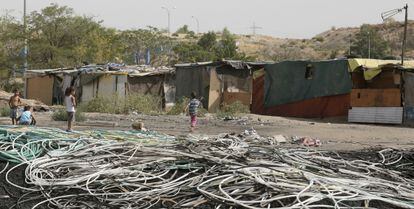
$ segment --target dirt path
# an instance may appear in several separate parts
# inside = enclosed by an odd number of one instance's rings
[[[350,124],[346,123],[342,120],[329,121],[325,120],[309,120],[253,115],[248,115],[241,120],[222,121],[211,117],[199,118],[199,127],[194,134],[207,135],[213,135],[221,133],[240,132],[249,128],[255,128],[260,135],[267,136],[281,135],[290,136],[308,136],[321,139],[323,144],[321,149],[334,150],[355,150],[376,147],[387,147],[405,149],[414,149],[414,128],[386,125],[376,125]],[[144,122],[146,127],[153,130],[173,135],[184,135],[189,133],[188,128],[188,118],[185,116],[170,116],[162,115],[158,116],[140,115],[117,115],[93,113],[87,113],[88,122],[81,123],[76,127],[78,130],[93,129],[130,129],[132,122]],[[37,113],[38,125],[50,127],[65,128],[65,122],[57,122],[50,119],[51,113]],[[10,123],[9,118],[0,118],[0,124],[4,125]]]

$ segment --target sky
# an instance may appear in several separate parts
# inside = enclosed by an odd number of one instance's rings
[[[168,28],[167,13],[162,7],[170,8],[171,14],[171,32],[185,24],[189,25],[190,29],[196,31],[197,27],[196,20],[191,17],[196,17],[200,24],[200,32],[218,31],[226,27],[235,34],[252,34],[252,27],[254,23],[262,29],[257,29],[257,34],[269,35],[284,38],[310,38],[333,27],[354,27],[366,23],[383,23],[380,16],[381,12],[397,8],[401,8],[407,3],[413,6],[409,15],[410,20],[414,18],[414,0],[27,0],[28,11],[38,10],[53,3],[72,7],[78,15],[94,16],[98,20],[103,20],[104,26],[120,29],[130,29],[143,28],[150,25],[159,28]],[[16,16],[23,16],[23,0],[1,0],[0,8],[2,13],[8,12]],[[396,15],[395,20],[403,20],[403,14]]]

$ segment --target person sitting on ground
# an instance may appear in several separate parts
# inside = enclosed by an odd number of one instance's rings
[[[65,91],[65,104],[68,117],[67,126],[67,132],[71,132],[73,131],[72,127],[75,120],[75,110],[76,104],[75,91],[74,87],[68,87]]]
[[[20,92],[16,89],[13,91],[14,95],[10,97],[9,102],[10,103],[8,103],[11,110],[10,113],[10,117],[12,120],[12,125],[16,125],[18,120],[17,121],[17,117],[18,107],[21,105]]]
[[[36,120],[33,115],[33,108],[30,106],[25,106],[24,109],[23,113],[21,115],[18,119],[20,125],[36,125]]]
[[[201,105],[201,102],[196,98],[196,94],[197,93],[193,92],[191,94],[191,99],[189,103],[186,108],[186,112],[188,110],[190,117],[191,122],[190,131],[193,132],[196,127],[197,123],[197,117],[198,109]]]

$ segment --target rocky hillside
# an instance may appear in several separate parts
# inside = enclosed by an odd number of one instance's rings
[[[277,38],[269,36],[255,35],[257,36],[238,36],[239,49],[248,55],[256,57],[259,60],[276,60],[274,61],[288,60],[309,59],[314,60],[336,58],[343,57],[348,54],[349,50],[350,41],[359,30],[356,26],[355,28],[333,28],[330,30],[317,35],[311,39],[297,39]],[[386,23],[377,25],[373,25],[386,40],[389,41],[390,49],[390,56],[399,57],[401,52],[401,45],[403,30],[403,23],[393,21]],[[407,45],[407,56],[414,59],[414,21],[409,21]]]

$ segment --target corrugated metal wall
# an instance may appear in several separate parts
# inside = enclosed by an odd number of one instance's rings
[[[353,107],[349,112],[348,120],[349,122],[362,123],[369,123],[390,124],[401,124],[403,120],[403,107]]]

